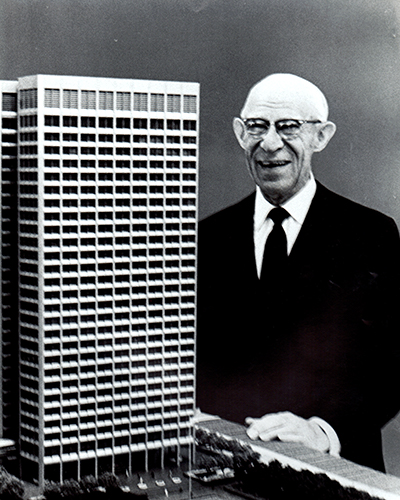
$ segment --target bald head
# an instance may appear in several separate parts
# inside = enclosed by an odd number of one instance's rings
[[[265,78],[253,86],[248,95],[241,113],[242,118],[248,118],[253,116],[253,109],[261,103],[271,107],[280,106],[289,107],[297,111],[303,119],[310,119],[319,120],[323,122],[328,119],[328,103],[323,93],[312,83],[300,77],[291,74],[280,73],[270,75]]]

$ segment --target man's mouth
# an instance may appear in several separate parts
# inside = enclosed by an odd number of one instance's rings
[[[283,160],[267,161],[257,160],[257,164],[261,167],[264,168],[276,168],[283,167],[289,164],[291,162],[288,160]]]

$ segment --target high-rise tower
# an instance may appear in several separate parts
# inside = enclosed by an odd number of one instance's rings
[[[17,142],[18,138],[17,129],[17,82],[7,81],[0,81],[1,117],[0,140],[0,180],[1,184],[0,199],[0,303],[1,310],[0,319],[0,438],[8,437],[16,441],[18,437],[18,377],[18,317],[17,300],[18,294],[17,229]]]
[[[156,457],[162,467],[166,455],[172,452],[178,459],[181,447],[190,443],[189,420],[194,408],[197,181],[199,86],[195,83],[39,75],[18,79],[19,166],[19,327],[20,349],[20,438],[23,476],[42,484],[45,478],[59,480],[112,470],[147,467]]]

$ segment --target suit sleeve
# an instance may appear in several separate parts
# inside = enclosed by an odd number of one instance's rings
[[[370,231],[370,241],[366,242],[370,249],[368,267],[368,291],[361,316],[363,343],[360,354],[364,359],[360,366],[364,367],[358,375],[360,391],[354,401],[353,407],[347,414],[343,414],[337,422],[328,422],[335,428],[342,446],[342,456],[359,463],[364,463],[375,468],[384,470],[382,459],[377,458],[381,454],[380,429],[400,411],[400,391],[398,386],[400,361],[400,332],[398,314],[400,303],[400,242],[398,230],[393,220],[383,217],[378,228]],[[371,461],[366,455],[372,456]]]

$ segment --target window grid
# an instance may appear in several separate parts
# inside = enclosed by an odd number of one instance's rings
[[[183,112],[186,113],[196,113],[197,109],[197,97],[193,95],[184,95],[183,100]]]
[[[151,94],[151,111],[154,112],[163,112],[164,110],[164,94]]]
[[[44,166],[44,206],[37,208],[24,207],[20,218],[26,217],[21,226],[21,288],[27,296],[21,300],[21,340],[22,371],[24,396],[21,410],[23,455],[35,452],[30,446],[36,440],[37,419],[31,419],[40,406],[30,385],[40,383],[33,361],[37,344],[40,314],[35,308],[39,302],[28,295],[37,290],[39,275],[35,271],[40,251],[44,261],[43,289],[44,303],[43,323],[44,346],[44,418],[46,463],[58,463],[76,452],[81,459],[95,448],[110,456],[125,446],[128,453],[145,447],[144,434],[150,443],[185,443],[188,438],[189,419],[194,407],[194,340],[196,193],[185,192],[183,184],[196,187],[195,162],[184,162],[179,140],[175,158],[168,159],[163,145],[167,119],[114,116],[79,117],[48,115],[46,127],[63,126],[63,130],[46,129],[48,142],[62,140],[62,144],[46,143],[47,151]],[[107,158],[61,157],[60,153],[72,155],[91,147],[116,156]],[[120,112],[131,106],[131,92],[116,92],[115,106]],[[167,112],[180,112],[181,95],[170,93],[167,98]],[[43,210],[43,251],[36,241],[37,212]],[[139,135],[154,147],[133,149],[129,143]],[[27,170],[21,186],[35,187],[35,179]],[[164,94],[159,93],[152,104],[157,110],[164,109]],[[172,129],[174,137],[184,137],[183,121]],[[34,197],[27,192],[21,195],[21,207]],[[147,109],[147,93],[141,93],[141,105]],[[101,105],[99,92],[99,109],[110,104],[105,95]],[[188,172],[187,168],[194,168],[193,177],[183,177]],[[108,140],[96,145],[101,133]],[[90,190],[79,200],[81,189]],[[35,136],[25,136],[35,144]],[[136,159],[135,153],[147,155]],[[83,94],[81,90],[81,106],[83,110]]]
[[[129,92],[117,92],[117,110],[123,110],[130,111],[131,107],[131,93]]]
[[[17,93],[11,93],[3,92],[2,95],[2,111],[17,111]]]
[[[134,111],[147,111],[148,109],[148,94],[146,93],[141,93],[135,92],[134,95]]]
[[[109,91],[100,91],[99,94],[99,109],[102,110],[113,110],[113,102],[114,96],[113,92]]]
[[[81,93],[81,105],[82,109],[88,109],[95,110],[96,108],[96,91],[86,90],[82,90]]]
[[[52,108],[59,108],[60,106],[60,90],[58,89],[45,89],[45,96],[44,103],[45,107]]]
[[[20,96],[20,108],[23,109],[37,108],[37,89],[28,89],[24,90],[21,90],[19,94]]]
[[[178,95],[174,95],[168,94],[167,97],[167,112],[178,112],[178,114],[181,110],[181,97],[178,93]]]
[[[63,91],[63,107],[66,108],[77,109],[78,107],[78,91],[76,90],[70,90],[66,89],[64,90]]]

